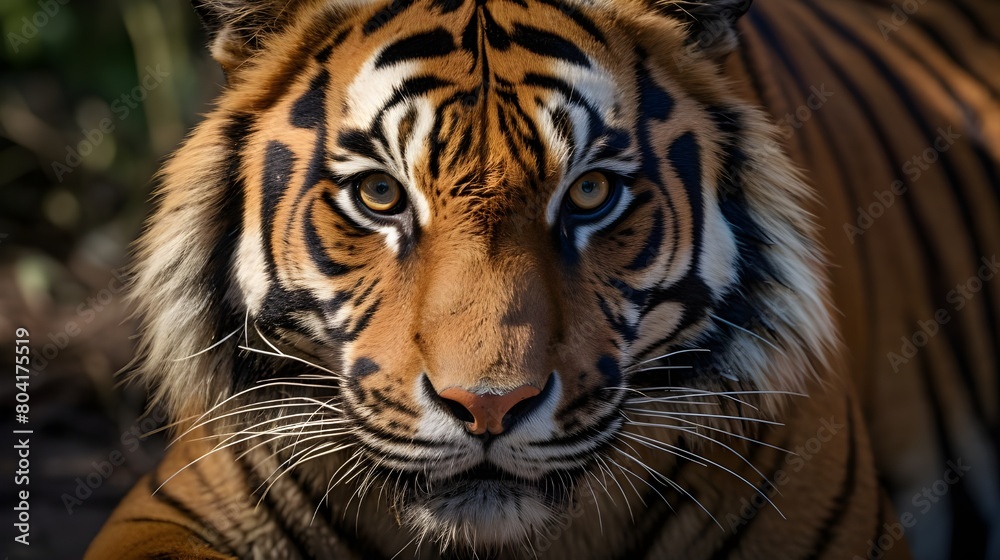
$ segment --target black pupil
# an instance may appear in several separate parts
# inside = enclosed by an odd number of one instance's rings
[[[386,194],[390,189],[389,185],[385,182],[380,182],[375,186],[375,190],[377,194],[382,195]]]
[[[589,194],[593,192],[596,187],[596,183],[592,181],[586,181],[582,183],[581,189],[584,193]]]

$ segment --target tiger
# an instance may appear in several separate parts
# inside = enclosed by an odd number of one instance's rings
[[[992,558],[998,557],[997,400],[999,282],[991,282],[1000,230],[999,5],[985,1],[699,0],[194,0],[227,81],[215,106],[161,170],[151,216],[137,244],[129,288],[141,323],[134,376],[149,387],[151,405],[169,411],[174,440],[160,465],[135,485],[91,544],[86,558],[543,558],[547,559]]]

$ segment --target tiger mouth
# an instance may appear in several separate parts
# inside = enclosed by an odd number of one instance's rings
[[[576,476],[552,474],[536,480],[516,476],[488,464],[482,464],[427,486],[418,483],[408,484],[405,492],[397,496],[396,509],[403,524],[439,542],[447,549],[455,534],[474,534],[477,545],[485,548],[502,547],[520,541],[547,526],[562,512],[569,511],[573,502],[573,492]]]
[[[524,481],[522,479],[510,474],[492,465],[483,463],[473,468],[458,474],[453,478],[464,481],[486,481],[507,482],[511,483]]]
[[[574,481],[583,473],[583,467],[569,471],[563,470],[551,472],[537,479],[527,478],[510,473],[487,462],[483,462],[476,466],[456,474],[429,484],[417,474],[410,477],[408,498],[415,501],[436,500],[461,500],[488,492],[495,500],[522,498],[532,498],[552,507],[556,507],[569,501]]]

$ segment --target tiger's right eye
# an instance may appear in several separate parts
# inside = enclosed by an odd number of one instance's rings
[[[599,211],[612,196],[612,187],[609,178],[603,173],[599,171],[591,171],[578,178],[571,186],[568,192],[568,197],[572,205],[573,210],[581,214],[591,214]]]
[[[373,173],[363,178],[358,185],[358,195],[362,203],[370,210],[377,213],[390,213],[398,207],[403,198],[403,188],[395,178],[385,173]]]

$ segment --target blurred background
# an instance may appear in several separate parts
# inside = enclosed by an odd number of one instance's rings
[[[163,422],[156,410],[141,418],[144,402],[139,388],[117,388],[115,375],[131,358],[133,329],[119,278],[128,262],[129,243],[135,238],[144,219],[155,171],[208,106],[223,82],[222,73],[206,53],[200,25],[188,1],[164,0],[3,0],[0,5],[3,45],[0,53],[0,352],[4,364],[13,364],[16,328],[28,328],[33,355],[28,424],[15,425],[15,389],[10,381],[0,384],[2,434],[9,439],[12,429],[30,429],[30,547],[14,544],[13,507],[16,502],[11,475],[17,468],[13,452],[0,452],[0,517],[3,534],[0,556],[11,558],[79,558],[108,515],[136,479],[156,463],[164,445],[161,436],[142,437]]]

